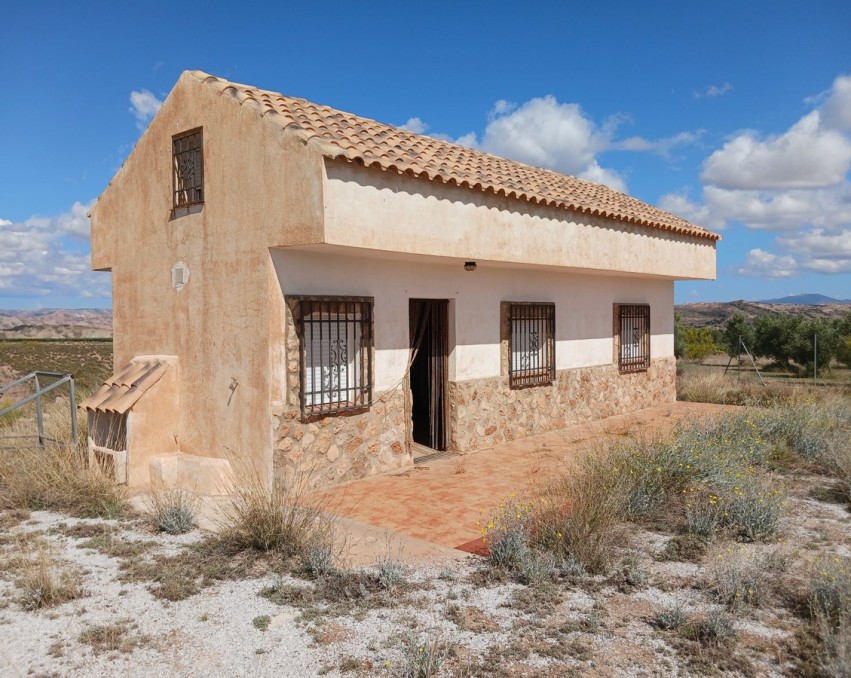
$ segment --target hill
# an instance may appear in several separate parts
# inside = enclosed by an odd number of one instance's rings
[[[842,300],[836,299],[820,294],[798,294],[775,299],[764,300],[762,303],[773,304],[790,304],[813,305],[842,304],[845,303],[851,303],[851,300]]]
[[[803,315],[809,318],[833,319],[851,312],[851,303],[834,301],[830,303],[821,303],[817,304],[807,303],[747,301],[740,300],[729,302],[701,302],[684,304],[675,306],[675,310],[684,326],[697,328],[706,327],[722,328],[733,314],[738,311],[742,313],[749,319],[768,314]]]
[[[112,338],[112,309],[40,309],[35,311],[13,310],[0,310],[0,339],[95,339]]]

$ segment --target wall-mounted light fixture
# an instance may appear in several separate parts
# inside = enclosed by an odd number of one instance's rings
[[[472,271],[476,270],[478,264],[474,261],[468,261],[464,263],[464,269],[467,271]]]

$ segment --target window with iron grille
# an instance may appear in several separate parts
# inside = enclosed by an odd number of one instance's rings
[[[620,372],[631,372],[646,371],[650,365],[650,305],[617,305],[618,366]]]
[[[203,173],[203,146],[202,129],[199,128],[173,137],[173,208],[176,209],[204,203]]]
[[[551,383],[555,377],[555,305],[551,303],[508,303],[509,350],[509,385],[513,388]]]
[[[373,345],[372,320],[373,298],[351,297],[287,297],[297,301],[296,325],[299,339],[301,356],[300,375],[301,410],[304,417],[324,416],[331,413],[367,409],[372,403],[372,351]]]

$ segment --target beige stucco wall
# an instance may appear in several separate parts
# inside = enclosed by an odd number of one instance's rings
[[[179,425],[179,366],[175,359],[158,382],[151,387],[133,407],[127,417],[128,485],[132,487],[144,486],[150,482],[148,464],[151,458],[157,455],[178,453]]]
[[[326,161],[325,185],[325,243],[376,250],[511,263],[541,265],[606,272],[614,271],[681,279],[715,279],[715,241],[607,220],[558,208],[536,205],[518,200],[356,165],[342,161]]]
[[[673,282],[668,280],[570,273],[562,270],[518,269],[480,262],[475,272],[464,271],[462,264],[428,257],[397,259],[386,257],[354,256],[279,247],[271,254],[283,294],[349,295],[372,296],[375,300],[375,385],[378,392],[394,387],[404,377],[409,348],[408,299],[413,298],[450,299],[450,340],[449,379],[455,381],[490,378],[501,375],[500,308],[501,301],[544,301],[556,303],[556,366],[558,371],[613,363],[612,308],[615,303],[649,303],[651,308],[651,355],[655,358],[673,357]]]
[[[282,301],[268,251],[269,245],[317,241],[321,235],[322,159],[274,124],[264,124],[255,110],[239,105],[184,75],[125,163],[92,210],[92,267],[113,270],[114,362],[119,367],[140,353],[177,355],[179,366],[179,407],[178,445],[184,453],[230,458],[237,472],[247,468],[268,480],[272,468],[271,446],[270,381],[283,370]],[[205,201],[202,211],[172,219],[172,135],[203,126]],[[189,283],[178,292],[171,285],[171,267],[179,260],[188,265]]]

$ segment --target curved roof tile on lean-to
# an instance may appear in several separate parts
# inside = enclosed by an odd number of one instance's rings
[[[252,106],[262,115],[300,136],[328,158],[341,158],[367,166],[456,185],[473,190],[491,191],[496,194],[676,233],[716,240],[721,237],[664,211],[603,185],[498,157],[445,141],[418,134],[304,100],[227,81],[200,71],[191,71],[192,76],[223,94],[233,96],[240,104]]]

